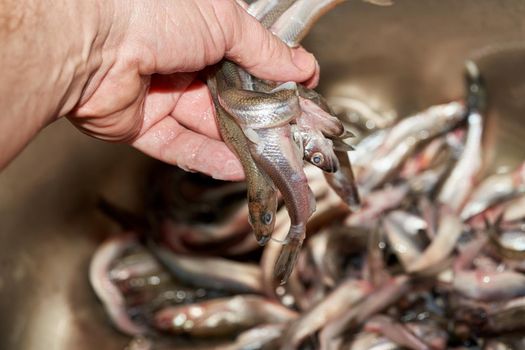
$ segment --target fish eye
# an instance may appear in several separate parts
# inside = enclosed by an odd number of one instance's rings
[[[267,225],[271,223],[273,218],[273,217],[272,213],[268,212],[266,212],[262,214],[261,219],[263,224]]]
[[[323,155],[321,153],[317,152],[315,153],[314,153],[312,157],[312,161],[314,165],[319,165],[323,163],[324,159]]]

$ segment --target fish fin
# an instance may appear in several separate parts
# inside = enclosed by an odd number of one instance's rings
[[[338,151],[348,152],[350,151],[354,151],[355,149],[353,146],[348,144],[343,141],[338,139],[334,139],[333,142],[333,148]]]
[[[468,59],[465,63],[465,80],[467,92],[466,101],[467,99],[467,113],[470,114],[474,112],[481,112],[485,110],[487,103],[487,97],[485,84],[484,79],[480,72],[479,68],[476,63]]]
[[[356,137],[356,134],[353,132],[347,129],[345,129],[342,135],[341,135],[337,138],[343,140],[345,139],[352,138]]]
[[[305,224],[300,224],[298,225],[292,225],[285,239],[286,243],[282,247],[281,251],[274,267],[274,278],[282,285],[286,283],[293,270],[298,258],[301,247],[305,237]]]
[[[297,90],[297,83],[295,82],[290,81],[279,85],[270,91],[270,94],[286,90]]]
[[[256,144],[260,143],[260,139],[258,134],[251,128],[242,128],[242,130],[248,140],[253,143]]]
[[[274,273],[274,277],[279,283],[281,285],[285,284],[288,280],[297,261],[302,244],[303,240],[302,238],[298,239],[293,239],[284,245],[283,246],[276,263]]]

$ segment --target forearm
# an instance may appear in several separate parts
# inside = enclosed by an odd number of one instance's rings
[[[104,23],[100,17],[96,1],[92,0],[0,0],[0,76],[2,80],[0,84],[0,170],[41,129],[58,117],[66,114],[76,105],[84,87],[91,75],[101,64],[100,47],[105,41]]]

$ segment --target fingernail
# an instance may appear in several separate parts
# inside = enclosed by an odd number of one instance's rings
[[[315,68],[316,61],[313,55],[302,48],[297,48],[292,51],[292,59],[296,67],[303,71],[312,72]]]

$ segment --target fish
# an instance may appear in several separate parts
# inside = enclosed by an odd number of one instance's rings
[[[104,307],[112,322],[119,331],[129,335],[140,335],[146,332],[147,328],[133,321],[126,308],[124,297],[115,284],[110,280],[109,273],[110,266],[113,261],[127,250],[136,246],[138,242],[134,233],[129,232],[115,237],[110,238],[97,248],[89,267],[89,278],[91,285],[98,297],[104,305]]]
[[[416,149],[433,138],[442,134],[452,128],[464,119],[464,106],[458,102],[441,106],[435,106],[413,117],[404,120],[390,130],[382,144],[370,159],[370,166],[360,174],[358,181],[364,191],[368,192],[381,185],[399,170],[407,158],[414,153]]]
[[[508,202],[504,205],[503,214],[503,222],[513,222],[525,219],[525,195],[521,195],[516,198]]]
[[[450,208],[446,206],[443,206],[440,211],[440,217],[438,223],[438,227],[436,235],[428,247],[423,252],[408,268],[408,273],[424,273],[425,270],[432,269],[445,261],[454,248],[457,240],[463,231],[463,226],[461,221],[457,214]]]
[[[409,179],[424,171],[434,167],[437,163],[438,165],[443,157],[445,162],[446,162],[450,156],[450,147],[447,147],[446,137],[438,137],[429,143],[419,152],[405,162],[400,172],[399,176],[404,179],[410,180]]]
[[[281,349],[297,349],[301,342],[305,339],[320,329],[327,322],[332,319],[339,317],[343,312],[357,303],[370,293],[372,288],[368,282],[356,280],[349,280],[342,283],[321,301],[307,312],[299,318],[292,322],[283,335],[283,344]]]
[[[390,246],[406,271],[411,264],[419,258],[422,252],[422,248],[418,243],[418,241],[415,236],[404,227],[403,222],[399,221],[393,215],[392,217],[393,211],[383,218],[383,226]]]
[[[262,276],[260,268],[256,265],[237,262],[222,258],[214,257],[201,257],[191,256],[173,253],[167,249],[151,242],[150,245],[151,249],[155,255],[170,272],[174,276],[188,285],[216,290],[227,291],[233,293],[262,293],[263,289],[262,282]]]
[[[364,331],[377,333],[381,334],[395,343],[408,349],[419,350],[428,350],[431,348],[423,340],[415,335],[404,325],[385,315],[376,315],[366,322],[363,328]]]
[[[340,3],[344,2],[344,0],[297,0],[269,29],[278,37],[290,47],[297,47],[303,38],[304,38],[318,18]]]
[[[108,272],[110,279],[114,281],[125,280],[131,278],[150,274],[158,272],[159,268],[158,262],[149,254],[144,250],[131,254],[127,255],[113,263]]]
[[[483,81],[478,69],[473,62],[466,64],[467,105],[467,121],[468,127],[466,143],[463,153],[444,184],[442,189],[438,196],[440,203],[446,204],[452,208],[456,212],[460,213],[468,197],[474,186],[482,166],[481,146],[483,133],[483,119],[482,115],[485,103]]]
[[[369,226],[385,211],[398,207],[409,192],[409,185],[405,183],[401,183],[396,186],[388,187],[372,192],[366,197],[361,209],[358,211],[351,213],[345,221],[345,225],[361,227]]]
[[[194,224],[174,222],[172,227],[176,234],[180,236],[180,240],[187,246],[198,247],[202,247],[208,245],[218,245],[224,242],[240,237],[245,233],[250,232],[253,227],[250,223],[250,208],[247,203],[243,203],[230,215],[225,217],[225,221],[211,224]],[[261,231],[257,231],[254,237],[259,237],[258,241],[265,240],[261,236]],[[260,226],[267,222],[261,219]],[[265,233],[266,237],[269,235]]]
[[[480,114],[475,113],[468,116],[468,130],[467,139],[464,151],[451,173],[447,178],[438,196],[439,203],[447,204],[455,211],[459,213],[462,209],[468,196],[473,188],[477,177],[481,169],[482,165],[481,151],[482,125],[482,118]]]
[[[494,272],[478,270],[463,270],[455,273],[453,284],[454,290],[471,299],[488,302],[493,301],[500,301],[525,296],[525,276],[521,273],[510,271],[498,271]]]
[[[275,224],[275,217],[278,202],[277,197],[277,191],[270,177],[257,165],[249,151],[249,143],[242,130],[228,113],[223,109],[218,100],[216,78],[210,74],[207,84],[213,98],[216,111],[216,118],[220,133],[226,144],[238,157],[243,167],[247,184],[247,193],[249,213],[249,221],[253,228],[255,237],[260,245],[265,245],[271,237]]]
[[[269,175],[273,180],[281,194],[291,219],[291,226],[285,239],[281,253],[276,263],[275,277],[283,283],[287,280],[295,263],[306,232],[306,223],[315,210],[315,201],[303,170],[302,160],[292,139],[290,126],[276,128],[258,130],[262,143],[249,145],[254,158]]]
[[[370,282],[373,287],[382,287],[391,277],[389,272],[387,271],[384,257],[385,255],[383,250],[385,245],[384,238],[383,240],[384,233],[381,227],[379,225],[369,233],[368,237],[366,258],[362,272],[363,277]]]
[[[327,323],[319,335],[319,339],[322,349],[331,349],[330,344],[343,336],[345,333],[350,331],[362,323],[374,314],[380,311],[394,303],[407,293],[410,286],[411,280],[407,275],[398,275],[392,279],[382,288],[375,290],[368,294],[366,298],[357,307],[347,309],[341,316]]]
[[[248,350],[252,349],[265,350],[269,350],[278,348],[280,339],[284,330],[284,324],[266,324],[252,328],[239,334],[233,344],[221,347],[221,350]]]
[[[304,124],[309,128],[319,130],[325,136],[332,139],[341,138],[346,138],[356,136],[346,131],[343,124],[335,114],[324,98],[314,90],[298,85],[299,103],[303,113],[301,117]]]
[[[461,213],[461,218],[466,221],[472,217],[481,213],[490,207],[497,203],[517,196],[525,191],[525,164],[523,164],[512,173],[495,174],[488,177],[478,185],[471,195]]]
[[[251,155],[256,163],[271,179],[281,194],[291,219],[291,226],[283,245],[282,253],[276,263],[275,277],[283,283],[287,280],[296,261],[303,239],[304,241],[307,220],[315,210],[315,201],[313,197],[303,170],[302,157],[293,139],[291,126],[286,123],[273,123],[271,127],[265,128],[251,128],[253,116],[257,125],[261,119],[258,115],[252,116],[247,105],[240,103],[229,111],[235,110],[237,120],[244,120],[241,124],[245,126],[243,130],[249,140],[248,147]],[[227,91],[238,92],[242,90],[230,87],[238,87],[240,77],[236,74],[235,67],[224,61],[218,83],[219,96]],[[235,106],[236,93],[232,93],[219,101],[222,106],[231,102]],[[282,118],[278,114],[274,114],[274,119]],[[290,117],[283,116],[284,120]],[[301,112],[295,111],[296,115]],[[253,136],[248,136],[249,132]]]
[[[319,130],[305,128],[303,127],[298,127],[296,131],[293,132],[293,137],[296,142],[300,144],[302,151],[304,160],[326,172],[332,173],[338,171],[339,167],[340,167],[338,159],[335,154],[333,148],[333,142],[323,136]]]
[[[248,13],[249,13],[259,20],[260,23],[266,28],[270,27],[277,19],[281,17],[286,10],[297,0],[265,0],[261,1],[257,1],[250,5],[248,9]]]
[[[525,259],[525,232],[518,230],[502,231],[501,227],[503,215],[500,215],[496,220],[494,224],[492,224],[485,219],[486,232],[490,242],[495,248],[496,252],[502,257],[512,260],[521,260]]]
[[[371,131],[377,132],[385,129],[391,126],[395,121],[395,115],[387,114],[383,114],[374,109],[371,105],[360,99],[354,97],[337,94],[338,95],[328,96],[327,99],[335,112],[340,114],[342,120],[346,123],[350,123],[352,126],[362,130],[367,133]]]
[[[388,129],[380,129],[361,139],[357,145],[354,152],[349,152],[349,156],[354,167],[355,167],[359,170],[356,171],[358,178],[360,174],[360,170],[369,165],[370,155],[376,153],[378,149],[384,141],[388,133]]]
[[[200,338],[233,336],[254,326],[271,323],[282,323],[290,321],[297,317],[297,313],[277,303],[267,300],[261,296],[240,295],[229,298],[220,298],[193,304],[164,308],[155,313],[153,323],[157,330],[173,334],[187,335]]]
[[[374,332],[360,332],[354,337],[350,343],[346,348],[350,350],[399,350],[403,348],[385,337],[381,336]],[[343,347],[340,347],[335,346],[329,349],[338,349]]]
[[[417,215],[411,213],[403,210],[394,210],[389,212],[387,216],[403,229],[407,233],[412,236],[417,235],[420,231],[428,230],[428,225],[426,221],[422,218]]]
[[[466,118],[466,107],[464,103],[455,101],[430,107],[409,117],[405,118],[389,129],[388,133],[374,157],[376,159],[391,153],[397,144],[410,137],[416,137],[420,139],[427,139],[431,137],[434,132],[436,134],[448,131]]]
[[[525,297],[518,297],[502,303],[497,303],[491,307],[490,306],[486,312],[485,317],[486,323],[483,327],[483,331],[494,333],[509,332],[519,330],[523,330],[523,323],[522,321],[525,316]]]

